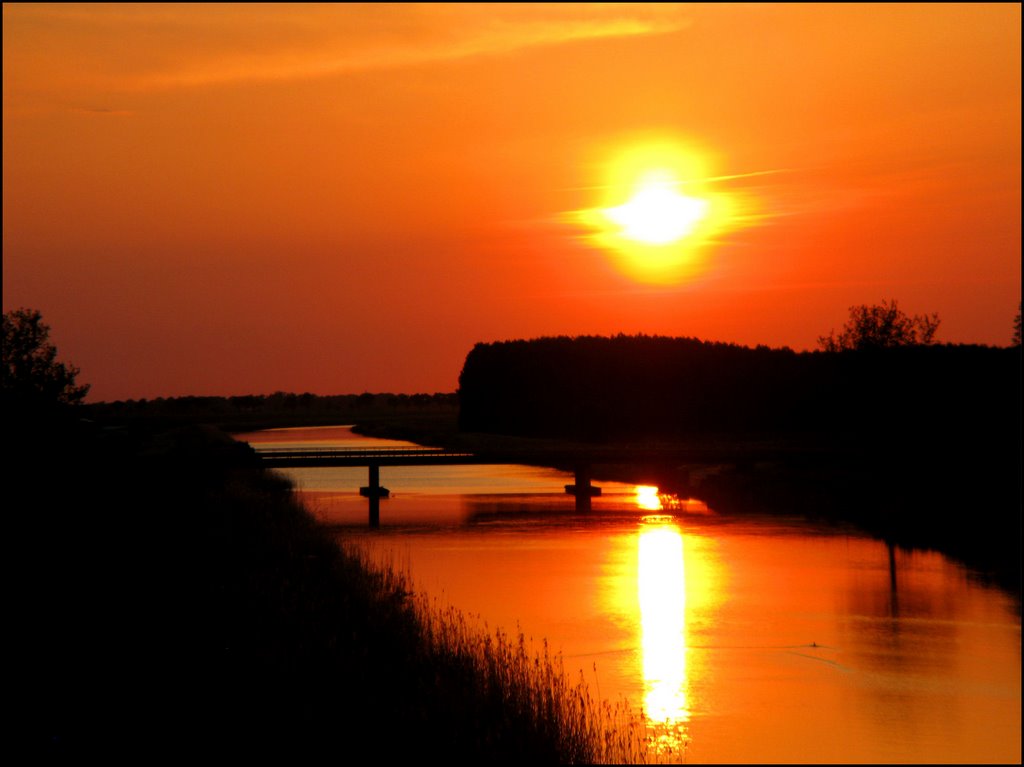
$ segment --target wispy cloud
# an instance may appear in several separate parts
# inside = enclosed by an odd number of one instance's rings
[[[232,83],[308,79],[370,69],[401,67],[597,39],[669,33],[689,26],[685,5],[623,4],[449,4],[230,5],[40,6],[4,8],[5,69],[23,59],[37,64],[45,58],[48,76],[115,91],[136,91],[183,88]],[[32,49],[18,44],[31,39]]]

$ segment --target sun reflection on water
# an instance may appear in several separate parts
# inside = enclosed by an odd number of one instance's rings
[[[647,717],[661,734],[658,739],[664,747],[679,747],[686,738],[682,725],[690,719],[687,696],[686,631],[686,582],[682,533],[674,522],[660,521],[644,524],[638,536],[638,596],[639,600],[643,675],[645,688],[644,707]]]
[[[638,508],[642,510],[653,511],[658,511],[663,508],[661,498],[659,494],[659,487],[640,485],[635,487],[635,502]]]

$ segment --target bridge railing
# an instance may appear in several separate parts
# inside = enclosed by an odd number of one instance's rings
[[[455,457],[471,457],[475,454],[466,451],[453,451],[440,448],[423,447],[409,448],[385,448],[381,449],[359,448],[348,449],[344,448],[265,448],[253,447],[260,456],[279,457],[348,457],[357,458],[381,456],[388,457],[450,456]]]
[[[433,465],[482,463],[480,457],[468,452],[454,451],[435,448],[349,449],[340,449],[336,448],[314,449],[272,448],[256,452],[265,465],[281,467],[330,466]]]

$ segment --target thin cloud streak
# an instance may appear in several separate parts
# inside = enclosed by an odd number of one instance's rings
[[[590,40],[672,33],[691,25],[678,6],[633,4],[549,6],[438,5],[344,6],[299,6],[300,16],[294,6],[232,6],[229,15],[219,6],[189,6],[176,14],[173,6],[137,6],[123,13],[77,7],[35,10],[34,23],[54,27],[54,45],[67,45],[68,31],[89,30],[90,47],[74,51],[75,69],[65,73],[75,84],[122,92],[145,92],[232,84],[308,80],[362,71],[413,66]],[[158,58],[139,43],[159,25],[164,31],[162,54]]]
[[[400,46],[386,47],[339,56],[323,53],[319,55],[239,57],[232,61],[214,62],[190,69],[139,78],[131,84],[138,89],[191,87],[237,82],[282,81],[317,78],[366,70],[392,68],[461,59],[475,56],[505,53],[543,45],[553,45],[592,39],[665,33],[680,30],[682,26],[658,26],[630,20],[605,22],[581,22],[568,26],[556,24],[531,25],[523,29],[514,28],[496,35],[486,34],[451,45],[447,44],[408,48]]]

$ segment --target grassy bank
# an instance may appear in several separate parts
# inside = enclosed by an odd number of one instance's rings
[[[642,720],[592,700],[583,684],[566,679],[558,659],[534,654],[521,637],[481,633],[458,614],[416,594],[401,572],[368,566],[356,553],[337,546],[296,501],[287,483],[253,463],[251,451],[212,429],[192,427],[165,433],[103,429],[65,422],[46,429],[28,427],[17,434],[21,445],[10,490],[19,519],[27,520],[20,571],[32,587],[18,606],[16,657],[25,658],[25,683],[16,689],[34,752],[42,755],[193,758],[367,759],[499,763],[639,762],[645,759]]]

